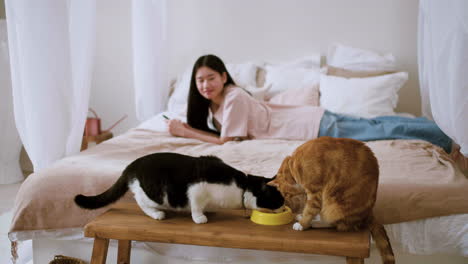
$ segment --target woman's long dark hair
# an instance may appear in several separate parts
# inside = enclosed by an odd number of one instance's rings
[[[226,73],[227,77],[227,80],[223,87],[225,87],[230,84],[235,85],[235,83],[227,70],[225,65],[222,60],[218,57],[210,54],[211,55],[205,55],[198,58],[193,67],[188,97],[187,116],[187,122],[191,127],[205,131],[215,133],[219,135],[219,132],[214,131],[209,128],[207,122],[209,106],[210,106],[210,100],[203,97],[199,92],[196,85],[196,80],[195,80],[198,69],[205,66],[221,74]]]

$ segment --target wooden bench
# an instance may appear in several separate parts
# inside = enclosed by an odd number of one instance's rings
[[[188,213],[166,212],[167,218],[161,221],[155,220],[144,214],[135,203],[118,203],[108,211],[89,223],[85,227],[85,237],[94,237],[94,243],[91,264],[102,264],[106,262],[109,239],[118,239],[118,264],[130,263],[131,241],[144,241],[195,245],[219,247],[294,252],[346,257],[346,264],[364,263],[364,258],[369,257],[370,245],[370,235],[368,230],[359,232],[338,232],[332,229],[312,229],[305,231],[294,231],[291,224],[279,226],[266,226],[256,224],[250,221],[247,213],[243,210],[229,210],[213,213],[207,213],[208,223],[204,224],[195,224]]]

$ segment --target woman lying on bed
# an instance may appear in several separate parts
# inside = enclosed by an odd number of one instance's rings
[[[267,138],[298,140],[308,140],[323,136],[350,138],[365,141],[392,139],[419,139],[428,141],[443,148],[446,152],[451,153],[452,140],[441,131],[435,123],[425,118],[408,118],[396,116],[387,116],[368,119],[364,118],[359,118],[333,113],[320,107],[302,105],[295,106],[271,104],[256,100],[244,90],[236,86],[221,59],[214,55],[205,55],[198,59],[193,68],[188,98],[187,123],[183,123],[179,120],[168,120],[169,132],[175,136],[198,139],[207,142],[222,144],[228,141],[248,139],[269,139]]]

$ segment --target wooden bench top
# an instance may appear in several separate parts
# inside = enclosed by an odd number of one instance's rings
[[[369,257],[370,237],[368,230],[357,232],[338,232],[332,229],[312,229],[304,231],[296,231],[292,229],[292,223],[279,226],[266,226],[253,223],[249,218],[250,213],[243,210],[226,210],[214,213],[206,213],[209,222],[205,224],[195,224],[189,213],[182,213],[166,211],[166,219],[159,221],[151,218],[143,213],[136,203],[118,203],[108,211],[89,223],[85,227],[85,236],[121,240],[127,240],[184,244],[231,248],[280,251],[364,258]]]

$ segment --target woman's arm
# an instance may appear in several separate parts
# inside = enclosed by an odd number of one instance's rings
[[[234,140],[237,138],[225,137],[222,138],[217,135],[213,133],[208,132],[193,128],[187,124],[182,122],[179,120],[167,120],[169,131],[172,135],[181,137],[197,139],[205,142],[219,144],[224,144],[225,142]]]

